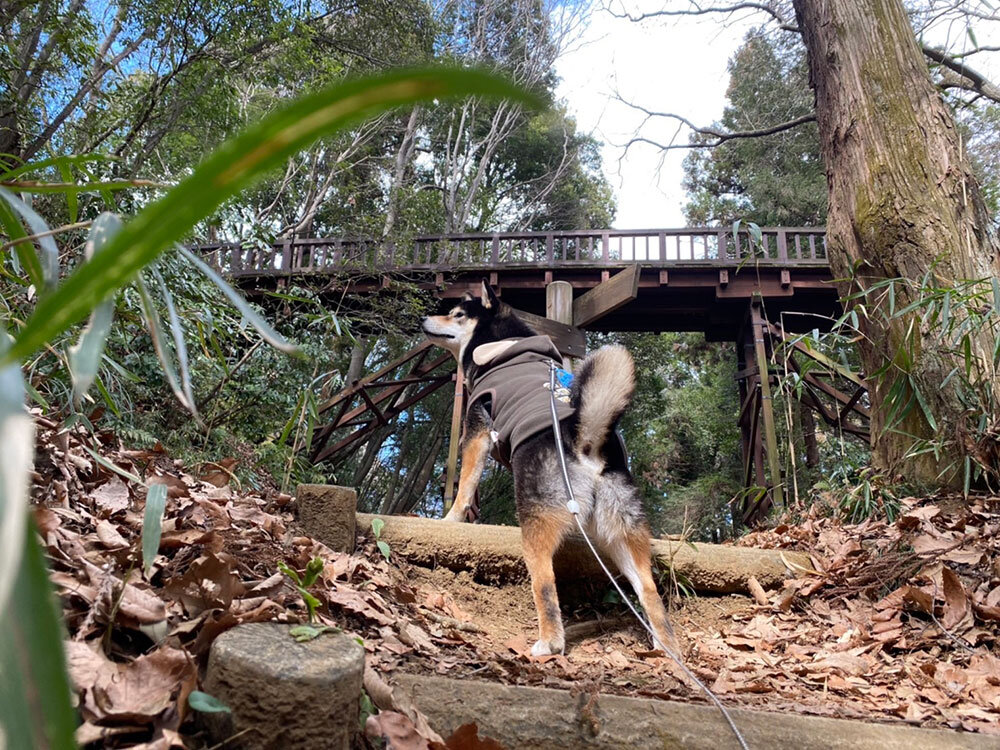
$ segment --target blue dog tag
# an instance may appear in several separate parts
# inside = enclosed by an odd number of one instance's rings
[[[561,368],[556,368],[556,380],[563,388],[570,388],[574,377],[573,373]]]

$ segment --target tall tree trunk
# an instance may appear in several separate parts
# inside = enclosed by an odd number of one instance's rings
[[[816,435],[816,420],[811,410],[803,402],[799,402],[798,407],[800,416],[801,432],[805,449],[805,459],[807,468],[816,468],[819,464],[819,452],[818,443]]]
[[[388,238],[394,228],[398,216],[400,195],[406,173],[406,169],[412,160],[415,147],[415,137],[420,111],[420,107],[414,107],[409,116],[400,146],[397,152],[392,179],[389,189],[385,219],[382,232],[382,238]]]
[[[951,114],[934,87],[900,0],[793,0],[807,52],[829,191],[827,246],[834,274],[842,279],[853,275],[862,290],[883,279],[903,277],[918,285],[928,272],[934,285],[943,286],[1000,275],[1000,259],[987,212]],[[885,472],[930,485],[960,485],[964,457],[971,448],[964,436],[958,378],[942,386],[955,361],[936,330],[921,326],[919,310],[907,316],[889,315],[884,302],[871,293],[858,313],[865,338],[860,350],[866,373],[875,381],[872,396],[873,463]],[[921,397],[939,429],[933,430],[921,407],[911,409],[895,430],[886,430],[887,403],[895,399],[889,388],[903,382],[904,397],[917,406]],[[991,356],[994,337],[989,331],[973,332],[973,351]],[[939,437],[939,454],[908,455],[915,444]],[[899,287],[894,307],[901,311],[916,295]],[[891,364],[885,378],[877,375],[886,364]],[[917,334],[907,336],[911,322]]]
[[[367,349],[364,337],[357,337],[352,346],[350,360],[348,370],[344,382],[344,387],[351,387],[353,383],[362,377],[365,359],[367,355]]]
[[[390,514],[394,515],[410,513],[424,496],[444,441],[444,432],[440,426],[434,430],[434,434],[426,450],[415,464],[418,468],[411,467],[406,483],[393,502]]]

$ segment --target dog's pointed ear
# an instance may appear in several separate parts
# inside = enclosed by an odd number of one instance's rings
[[[462,301],[466,301],[467,302],[472,301],[476,298],[474,296],[471,292],[467,291],[462,295]]]
[[[486,280],[482,280],[481,297],[481,302],[484,308],[497,310],[500,306],[500,301]]]

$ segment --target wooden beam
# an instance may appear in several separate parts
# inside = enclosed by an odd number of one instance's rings
[[[514,309],[514,313],[539,334],[548,335],[552,340],[559,352],[565,356],[581,358],[586,355],[586,340],[585,333],[577,327],[562,324],[537,315]]]
[[[770,388],[769,377],[764,376],[759,379],[760,387],[761,410],[773,501],[775,505],[783,506],[783,490],[773,409],[772,394]],[[765,336],[768,332],[766,321],[762,318],[761,307],[757,301],[751,304],[751,325],[756,361],[762,375],[767,372],[768,364],[765,342]]]
[[[457,470],[458,458],[462,427],[464,394],[464,374],[460,366],[456,373],[455,387],[447,463],[446,468],[446,481],[444,491],[444,510],[445,514],[450,511],[454,496]]]
[[[633,264],[584,294],[573,302],[573,323],[577,326],[584,326],[618,309],[637,297],[640,268],[638,264]]]

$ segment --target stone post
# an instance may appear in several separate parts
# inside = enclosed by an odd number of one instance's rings
[[[304,484],[298,486],[296,493],[300,528],[309,536],[338,552],[353,553],[355,544],[357,495],[353,488],[318,484]]]
[[[364,648],[352,637],[343,633],[323,633],[309,641],[298,643],[289,633],[291,625],[279,623],[249,623],[232,628],[217,638],[211,648],[204,690],[230,707],[231,713],[204,713],[203,719],[214,742],[226,742],[226,746],[258,750],[285,748],[300,750],[348,750],[359,725],[359,704],[364,668]]]

